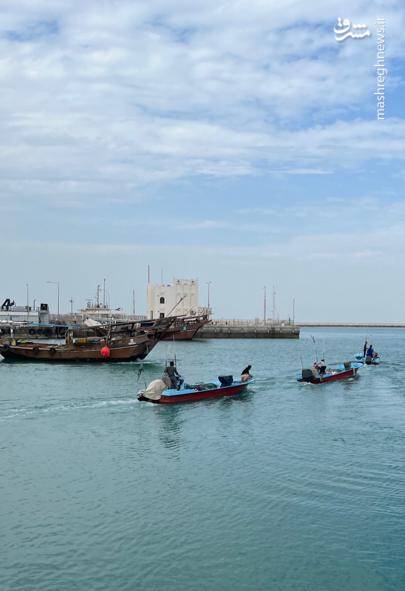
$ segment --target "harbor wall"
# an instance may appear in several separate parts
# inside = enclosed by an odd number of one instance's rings
[[[261,324],[253,322],[249,323],[230,321],[231,322],[223,321],[225,322],[214,321],[200,329],[197,334],[197,338],[205,338],[209,339],[213,338],[244,339],[298,339],[300,334],[300,330],[297,326],[289,324],[285,325],[277,324]]]

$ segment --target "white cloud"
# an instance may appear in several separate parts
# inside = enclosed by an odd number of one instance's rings
[[[0,110],[2,194],[7,198],[40,197],[47,199],[85,201],[96,197],[113,198],[113,193],[130,200],[146,182],[160,183],[190,175],[227,176],[254,175],[257,171],[300,174],[325,174],[350,166],[357,167],[372,157],[403,159],[405,131],[404,121],[386,121],[383,127],[373,120],[361,119],[361,104],[372,100],[374,44],[368,41],[337,46],[331,30],[337,15],[345,11],[372,21],[380,6],[378,2],[314,2],[310,5],[300,2],[228,1],[219,5],[212,0],[200,2],[123,2],[79,2],[3,2],[1,9],[3,34],[1,42],[0,77],[2,84],[2,103]],[[400,56],[404,46],[397,40],[404,15],[396,2],[383,7],[390,24],[391,54]],[[380,153],[375,138],[386,147]],[[352,121],[352,113],[356,112],[359,119]]]
[[[229,314],[227,288],[241,277],[232,308],[242,316],[251,289],[260,296],[264,277],[278,277],[297,297],[307,289],[309,317],[314,296],[313,285],[307,288],[308,274],[322,270],[326,277],[323,300],[337,310],[342,299],[329,299],[328,289],[348,290],[346,311],[352,313],[352,284],[362,293],[364,279],[382,296],[387,284],[403,289],[398,268],[405,245],[403,196],[399,192],[405,149],[405,120],[393,117],[399,80],[395,68],[405,57],[404,8],[399,0],[313,0],[223,0],[119,0],[85,0],[3,0],[0,7],[0,80],[2,91],[0,106],[0,215],[9,256],[3,263],[6,290],[21,282],[23,301],[26,277],[34,273],[38,298],[49,276],[61,276],[77,295],[98,281],[108,267],[115,284],[130,297],[135,272],[147,261],[183,275],[201,273],[223,286],[223,314]],[[387,120],[375,122],[375,38],[336,44],[332,30],[338,15],[372,25],[377,14],[387,19],[387,58],[389,66]],[[194,212],[192,198],[204,198],[198,190],[187,192],[202,177],[207,178],[215,196],[232,196],[237,177],[259,178],[260,196],[238,186],[236,203],[247,203],[240,215],[221,207],[216,218],[212,196],[206,212],[198,202]],[[158,205],[178,190],[187,206],[183,212],[175,202],[169,216]],[[361,183],[380,166],[379,186],[372,191]],[[326,186],[324,202],[299,187]],[[42,231],[34,243],[28,238],[39,225]],[[349,268],[350,289],[340,281]],[[156,201],[147,212],[145,204],[152,194]],[[144,226],[150,241],[138,238]],[[249,282],[239,273],[241,268],[248,272]],[[50,205],[58,210],[51,215],[45,209]],[[137,290],[144,290],[143,279],[139,278]],[[260,182],[271,175],[270,184]],[[137,217],[138,203],[143,215]]]

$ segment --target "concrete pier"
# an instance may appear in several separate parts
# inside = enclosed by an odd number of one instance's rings
[[[274,324],[255,321],[239,321],[235,320],[227,321],[222,321],[216,320],[200,329],[196,338],[205,338],[209,339],[213,338],[244,339],[298,339],[300,334],[300,328],[291,324],[278,323]]]
[[[405,322],[381,322],[377,323],[369,322],[351,322],[353,323],[345,322],[313,322],[310,321],[306,322],[298,322],[296,323],[299,327],[304,328],[401,328],[405,328]]]

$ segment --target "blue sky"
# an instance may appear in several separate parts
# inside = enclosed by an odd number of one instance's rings
[[[112,305],[130,308],[134,288],[139,313],[145,310],[146,265],[151,265],[153,279],[177,277],[199,277],[202,303],[206,301],[206,281],[212,281],[212,303],[217,317],[253,317],[262,315],[263,286],[276,286],[278,315],[288,317],[294,296],[298,320],[404,321],[405,279],[403,268],[405,233],[404,169],[405,147],[404,99],[405,13],[400,1],[301,1],[293,0],[171,1],[87,0],[3,1],[0,8],[0,74],[2,93],[0,101],[0,206],[2,266],[0,295],[25,303],[25,284],[29,282],[31,298],[55,304],[55,291],[46,280],[61,281],[62,308],[68,310],[70,296],[80,308],[105,276]],[[376,120],[376,16],[386,19],[386,120]],[[369,25],[372,37],[336,43],[333,31],[338,16]]]

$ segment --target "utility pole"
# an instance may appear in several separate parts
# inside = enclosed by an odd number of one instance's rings
[[[26,283],[26,305],[27,317],[27,321],[29,318],[29,285],[30,284]]]
[[[148,263],[147,270],[147,280],[148,284],[150,284],[151,276],[150,266]]]
[[[207,287],[207,304],[208,314],[210,310],[210,287],[212,283],[212,281],[208,281],[207,283],[206,281]]]
[[[263,289],[264,290],[263,309],[263,321],[265,325],[267,321],[267,289],[265,285]]]
[[[275,324],[276,320],[276,293],[275,288],[273,285],[272,300],[272,316],[273,324]]]
[[[135,317],[135,291],[133,288],[132,293],[132,312]]]
[[[45,283],[50,284],[57,286],[57,314],[59,317],[60,311],[60,282],[58,281],[48,281]]]
[[[104,277],[103,282],[103,307],[105,310],[106,306],[106,280]]]
[[[74,301],[71,297],[69,300],[70,304],[70,310],[72,317],[73,315],[73,305]]]

